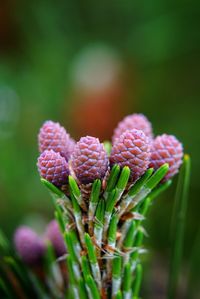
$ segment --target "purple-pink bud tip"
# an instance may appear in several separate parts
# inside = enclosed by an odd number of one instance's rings
[[[43,241],[33,230],[28,227],[24,226],[20,226],[16,231],[14,235],[14,244],[17,252],[24,262],[31,265],[40,262],[45,252],[45,245]]]
[[[46,121],[40,129],[38,137],[39,149],[40,153],[44,152],[46,150],[54,150],[54,152],[59,152],[64,158],[68,159],[70,155],[70,145],[71,147],[70,140],[71,142],[70,137],[68,133],[66,131],[64,127],[62,127],[59,123],[51,121]]]
[[[102,179],[105,175],[108,168],[109,162],[107,154],[104,148],[103,144],[101,144],[98,138],[88,136],[86,137],[82,137],[79,142],[77,142],[71,157],[70,161],[70,165],[72,169],[80,183],[85,184],[92,183],[96,179]]]
[[[178,173],[180,167],[182,163],[183,153],[183,147],[182,145],[175,136],[171,135],[164,134],[156,137],[152,143],[151,150],[151,158],[150,167],[154,167],[152,168],[157,169],[163,164],[168,163],[169,165],[169,170],[164,179],[164,181],[165,181],[171,178],[177,173]]]
[[[46,229],[45,236],[45,238],[51,242],[53,246],[58,257],[64,255],[66,252],[66,247],[64,243],[63,237],[60,231],[59,226],[56,220],[52,220],[48,225]]]
[[[68,165],[64,157],[62,157],[59,153],[55,152],[52,150],[46,150],[39,156],[38,160],[37,165],[40,176],[57,186],[59,186],[63,185],[67,183],[67,178],[69,174],[69,170]]]
[[[131,171],[131,180],[134,181],[138,179],[147,169],[149,165],[150,159],[150,147],[149,138],[145,135],[143,131],[133,129],[135,130],[126,131],[121,135],[113,146],[111,153],[110,160],[112,165],[117,163],[121,167],[128,166]]]
[[[142,114],[133,114],[126,116],[122,121],[118,123],[117,127],[115,128],[114,133],[112,138],[113,144],[114,144],[121,135],[127,130],[132,130],[134,129],[143,131],[147,137],[148,136],[151,140],[153,137],[152,126],[150,122],[147,118],[147,117]]]

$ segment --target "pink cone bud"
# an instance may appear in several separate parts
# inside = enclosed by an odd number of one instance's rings
[[[138,130],[142,130],[145,134],[147,136],[151,139],[153,138],[152,127],[152,126],[147,117],[142,114],[134,114],[126,116],[121,122],[119,122],[115,130],[112,138],[113,144],[114,144],[119,137],[127,130],[137,129]]]
[[[110,160],[112,165],[117,163],[121,167],[128,166],[131,171],[131,177],[132,181],[137,180],[147,169],[149,165],[150,159],[150,147],[149,138],[140,130],[134,130],[129,131],[125,131],[118,139],[114,145],[111,152]]]
[[[182,163],[183,152],[183,148],[182,144],[178,141],[176,137],[172,135],[162,134],[164,135],[158,136],[156,137],[152,143],[151,152],[151,160],[150,167],[154,167],[152,168],[157,169],[165,163],[169,163],[169,170],[167,174],[163,180],[167,180],[173,177],[178,171]]]
[[[69,170],[68,165],[64,157],[63,157],[58,153],[57,153],[52,150],[46,150],[39,156],[38,160],[37,165],[40,176],[57,186],[59,186],[63,185],[67,183],[67,178],[69,174]]]
[[[82,137],[79,142],[77,142],[72,155],[71,158],[70,164],[75,174],[79,181],[83,184],[87,184],[92,182],[96,179],[102,179],[105,175],[108,168],[109,160],[106,152],[104,148],[103,144],[101,144],[98,138],[89,136],[85,137]]]
[[[28,264],[34,264],[39,262],[43,256],[45,251],[45,247],[44,243],[40,237],[33,230],[28,227],[24,226],[20,226],[16,231],[14,237],[14,244],[17,251],[17,252],[24,262]]]
[[[61,256],[65,254],[66,252],[66,247],[64,243],[63,237],[60,231],[59,226],[56,220],[52,220],[48,225],[46,229],[45,237],[51,242],[54,248],[57,255],[57,256]]]
[[[38,134],[39,149],[40,153],[44,152],[46,150],[54,150],[54,152],[58,152],[64,157],[68,160],[70,153],[70,148],[69,150],[70,144],[70,138],[64,127],[62,127],[59,123],[51,121],[46,121],[40,129],[39,136]]]

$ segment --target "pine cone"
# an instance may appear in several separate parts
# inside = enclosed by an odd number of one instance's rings
[[[60,126],[60,124],[52,121],[46,121],[40,129],[40,131],[38,136],[39,150],[41,154],[43,151],[52,149],[54,152],[58,152],[64,157],[68,160],[70,154],[70,150],[71,142],[69,134],[66,131],[64,127]]]
[[[151,156],[150,167],[154,167],[152,168],[157,169],[165,163],[169,163],[169,170],[164,179],[164,181],[168,180],[169,179],[175,175],[178,171],[182,163],[183,152],[183,148],[182,144],[178,141],[176,137],[172,135],[162,134],[164,135],[159,136],[158,135],[152,143],[151,150]]]
[[[40,176],[47,180],[53,184],[59,187],[60,186],[66,184],[69,173],[68,163],[66,162],[65,158],[60,155],[60,154],[55,152],[52,150],[46,150],[39,156],[37,165]]]
[[[66,252],[66,247],[64,243],[63,237],[60,231],[59,226],[56,220],[52,220],[48,225],[46,229],[45,236],[45,238],[51,242],[53,246],[58,257],[64,255]]]
[[[153,138],[152,127],[152,126],[147,117],[142,114],[134,114],[126,116],[121,122],[119,122],[117,127],[115,128],[114,133],[112,139],[114,145],[115,143],[120,136],[127,130],[131,130],[134,129],[143,131],[147,137],[148,136],[151,140]]]
[[[28,227],[24,226],[20,226],[16,231],[14,237],[14,242],[17,252],[24,262],[31,265],[39,262],[43,256],[45,251],[45,245],[41,238],[34,231]]]
[[[114,145],[111,152],[110,160],[111,164],[118,164],[122,167],[127,166],[131,169],[131,181],[137,180],[147,169],[149,165],[150,159],[150,146],[149,139],[141,130],[137,130],[133,129],[135,130],[126,131],[120,136]]]
[[[102,179],[105,175],[108,168],[109,162],[107,154],[104,148],[103,144],[101,144],[98,138],[88,136],[86,137],[82,137],[75,147],[70,161],[70,165],[75,175],[81,184],[85,184],[92,183],[96,179]]]

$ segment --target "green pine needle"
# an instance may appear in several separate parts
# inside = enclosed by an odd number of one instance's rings
[[[111,219],[108,231],[108,243],[115,243],[116,239],[117,228],[118,220],[118,216],[117,214],[113,214],[111,218]]]
[[[76,198],[75,197],[73,193],[71,193],[71,198],[74,211],[75,214],[77,214],[81,213],[81,210]]]
[[[151,204],[151,198],[149,197],[147,197],[138,208],[137,211],[142,215],[145,217],[148,211]],[[137,221],[137,227],[141,222],[142,221]]]
[[[134,239],[133,243],[133,247],[135,247],[139,249],[139,248],[142,244],[143,239],[144,235],[142,230],[138,229],[138,231]],[[138,250],[136,250],[132,252],[130,256],[131,262],[134,263],[137,261],[139,254]]]
[[[108,198],[106,202],[106,212],[111,214],[116,203],[117,197],[117,193],[116,189],[113,189]]]
[[[57,196],[57,198],[61,198],[65,197],[65,194],[59,189],[54,185],[45,179],[43,178],[40,179],[43,185],[46,185],[44,186],[48,188],[46,189],[50,189],[48,190],[53,193],[53,194]]]
[[[125,189],[129,179],[130,175],[130,168],[127,166],[125,166],[122,170],[118,181],[117,184],[116,189],[122,191],[120,190],[124,190]]]
[[[117,164],[115,164],[112,168],[109,176],[105,192],[104,191],[104,196],[107,200],[108,193],[112,191],[115,187],[120,173],[120,166]]]
[[[73,238],[71,234],[71,232],[67,231],[69,232],[65,232],[64,234],[64,238],[67,246],[67,250],[73,262],[78,263],[77,256],[74,249],[73,242]]]
[[[98,204],[95,216],[97,221],[96,220],[95,226],[100,227],[100,228],[103,227],[104,216],[105,210],[105,203],[103,199],[101,199]]]
[[[68,179],[69,181],[69,185],[71,197],[73,197],[77,200],[76,201],[79,205],[84,211],[87,211],[87,207],[85,202],[82,197],[81,192],[78,186],[76,181],[73,177],[69,175]]]
[[[168,299],[172,299],[176,298],[176,292],[180,270],[182,255],[183,250],[184,234],[184,230],[186,218],[188,195],[190,179],[190,172],[191,164],[190,157],[187,155],[184,156],[183,164],[180,171],[179,176],[175,199],[174,211],[172,219],[172,223],[171,230],[172,228],[171,239],[172,244],[171,257],[169,274],[168,291]]]
[[[121,256],[117,256],[113,259],[112,266],[112,277],[116,278],[116,279],[120,278],[121,274],[122,264],[122,258]]]
[[[135,232],[135,229],[136,225],[134,220],[133,220],[130,225],[126,236],[124,240],[123,247],[126,249],[128,249],[132,247],[133,243],[133,236]]]
[[[120,290],[119,290],[115,297],[115,299],[122,299],[122,294]]]
[[[124,268],[123,284],[123,293],[127,293],[130,292],[131,286],[132,275],[131,274],[131,268],[130,263],[127,263]]]
[[[172,183],[172,180],[169,180],[159,185],[151,191],[151,192],[148,196],[152,202],[155,198],[156,198],[162,193],[170,187]]]
[[[152,190],[156,187],[159,182],[164,178],[167,173],[169,169],[169,165],[166,163],[162,165],[150,178],[146,183],[145,186],[145,188]]]
[[[54,214],[55,214],[55,218],[57,221],[60,229],[63,234],[65,231],[65,223],[63,218],[62,215],[61,211],[58,209],[57,209]]]
[[[90,290],[90,291],[92,298],[93,299],[101,299],[100,296],[100,294],[95,282],[91,275],[88,275],[86,279],[86,283]]]
[[[149,168],[141,178],[137,181],[136,182],[131,188],[128,193],[128,196],[132,197],[134,196],[140,191],[144,184],[145,184],[152,174],[154,170],[153,168]]]
[[[73,260],[70,254],[67,256],[67,265],[69,280],[70,282],[73,286],[76,285],[76,281],[77,277],[76,279],[75,274],[73,270],[73,265],[72,267],[73,263]]]
[[[88,200],[92,203],[96,203],[98,202],[101,189],[101,182],[98,178],[97,180],[95,180],[92,186],[92,190],[90,196],[90,200]]]
[[[73,210],[72,209],[72,205],[70,199],[59,189],[54,185],[48,181],[43,178],[40,179],[42,183],[50,192],[51,196],[52,196],[54,205],[57,210],[59,208],[57,204],[57,200],[58,200],[62,199],[65,203],[69,211]]]
[[[81,197],[81,193],[76,181],[73,177],[69,175],[69,178],[68,176],[70,190],[73,194],[76,199],[80,197]]]
[[[91,264],[96,264],[97,262],[97,260],[95,248],[93,243],[89,235],[90,234],[85,233],[85,242],[88,254],[89,260]]]
[[[88,260],[86,256],[82,256],[81,260],[81,264],[84,278],[86,281],[87,276],[91,275],[91,273]]]
[[[141,264],[138,264],[135,271],[135,276],[132,288],[133,296],[133,298],[138,298],[141,285],[142,279],[142,268]]]
[[[78,286],[79,290],[80,299],[88,299],[87,291],[85,286],[85,282],[84,282],[83,278],[80,278],[78,282]]]

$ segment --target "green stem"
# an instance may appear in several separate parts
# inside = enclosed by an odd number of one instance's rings
[[[120,290],[121,284],[121,280],[122,264],[122,257],[120,256],[116,256],[112,261],[112,298],[116,298],[115,297]]]
[[[127,263],[124,268],[123,285],[123,298],[126,299],[131,299],[131,279],[132,281],[131,268],[130,263]]]
[[[101,289],[101,275],[99,265],[97,260],[96,251],[93,243],[89,235],[90,234],[85,233],[85,242],[88,255],[93,276],[96,282],[99,289],[100,291]]]
[[[96,210],[97,205],[99,200],[99,197],[101,189],[101,182],[98,178],[93,184],[89,202],[88,219],[89,220],[88,227],[89,233],[92,237],[94,226],[93,228],[94,222],[94,217]]]
[[[190,157],[187,155],[185,155],[183,164],[180,171],[175,200],[175,209],[173,214],[172,223],[172,246],[170,266],[169,274],[168,291],[168,299],[173,299],[176,297],[176,293],[181,264],[183,248],[184,235],[184,231],[186,216],[187,207],[188,193],[190,177]]]
[[[142,277],[142,268],[141,264],[138,264],[136,268],[134,281],[133,284],[132,288],[133,292],[133,297],[134,299],[138,298],[141,285]]]

